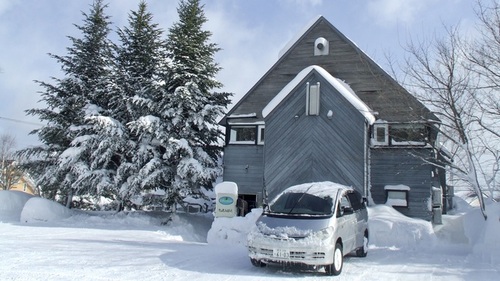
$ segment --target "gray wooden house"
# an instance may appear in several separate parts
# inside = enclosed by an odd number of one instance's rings
[[[226,128],[226,142],[224,150],[224,180],[237,182],[239,189],[239,196],[249,202],[249,206],[258,206],[265,199],[271,200],[281,191],[289,186],[302,183],[328,180],[355,187],[366,196],[371,204],[389,204],[408,216],[431,220],[435,212],[446,211],[450,203],[446,200],[451,192],[446,185],[444,170],[431,163],[442,156],[436,146],[438,118],[408,92],[352,42],[323,17],[317,17],[303,33],[286,48],[277,61],[219,123]]]

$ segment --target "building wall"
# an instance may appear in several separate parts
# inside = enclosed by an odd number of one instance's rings
[[[230,144],[225,147],[224,152],[224,166],[223,175],[224,181],[232,181],[238,184],[238,190],[240,194],[257,194],[263,191],[263,145],[252,145]]]
[[[371,148],[371,195],[375,204],[386,204],[386,192],[383,188],[387,185],[397,185],[401,184],[410,187],[408,198],[408,207],[394,207],[399,211],[407,216],[420,218],[431,221],[432,213],[429,209],[431,197],[432,176],[431,176],[432,166],[423,160],[431,156],[431,149],[425,148]]]
[[[25,181],[24,179],[20,179],[17,183],[12,186],[11,187],[9,190],[13,190],[20,191],[30,194],[34,195],[38,195],[38,193],[34,186],[33,186]]]
[[[270,199],[276,196],[279,192],[292,185],[327,180],[351,186],[363,193],[364,179],[364,131],[365,121],[364,117],[360,112],[317,73],[313,73],[305,79],[313,85],[319,80],[321,87],[320,116],[309,116],[305,115],[306,99],[306,80],[302,83],[285,98],[280,105],[266,117],[266,140],[264,148],[264,157],[265,161],[264,178],[267,191]],[[327,115],[330,110],[333,114],[331,120]]]

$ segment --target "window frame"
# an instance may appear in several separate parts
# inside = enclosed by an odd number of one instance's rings
[[[265,125],[258,125],[257,128],[257,144],[259,145],[263,145],[265,140]]]
[[[412,146],[415,147],[419,146],[422,147],[428,145],[430,137],[427,125],[423,123],[387,123],[379,122],[372,125],[371,144],[373,146],[381,146],[404,147]],[[403,133],[407,133],[407,140],[403,140]],[[380,128],[384,130],[383,133],[379,133]],[[383,141],[381,141],[383,135]]]
[[[259,122],[259,124],[251,123],[253,124],[243,123],[236,123],[228,124],[226,131],[226,145],[264,145],[265,128],[265,124]],[[241,129],[244,128],[253,129],[253,134],[254,136],[252,140],[237,140],[237,129]]]
[[[308,81],[306,84],[306,115],[309,116],[319,116],[320,112],[320,105],[321,95],[320,82],[316,82],[318,83],[311,85]]]
[[[426,133],[426,128],[424,124],[406,124],[394,124],[389,127],[390,142],[392,146],[423,146],[427,144],[429,136],[427,131]],[[402,136],[396,136],[398,131],[407,132],[407,140],[395,140]],[[419,139],[414,137],[420,133],[425,134]]]
[[[255,144],[257,139],[257,135],[255,131],[255,125],[245,125],[241,124],[243,125],[230,125],[229,128],[229,139],[228,144]],[[254,131],[254,136],[253,140],[240,140],[242,141],[237,140],[237,130],[233,130],[235,129],[253,129]]]
[[[375,123],[373,126],[373,136],[371,140],[372,141],[372,145],[389,145],[389,124],[387,123]],[[379,128],[383,128],[384,130],[384,141],[379,141],[379,137],[378,130]]]

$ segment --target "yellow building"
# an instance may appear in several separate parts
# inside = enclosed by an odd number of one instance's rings
[[[39,190],[35,182],[32,178],[28,173],[24,172],[18,168],[15,161],[11,160],[5,160],[0,162],[0,190],[4,189],[13,190],[19,191],[34,195],[39,195]]]
[[[21,176],[17,182],[11,186],[9,190],[13,190],[20,191],[30,194],[35,195],[39,195],[39,191],[35,183],[32,178],[29,175],[25,174]]]

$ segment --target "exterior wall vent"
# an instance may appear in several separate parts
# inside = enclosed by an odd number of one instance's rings
[[[322,37],[320,37],[316,39],[314,45],[314,56],[318,56],[327,55],[329,54],[329,41]]]

